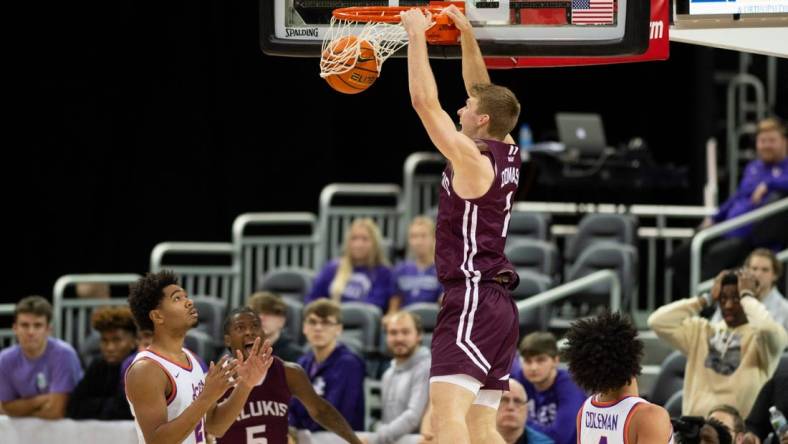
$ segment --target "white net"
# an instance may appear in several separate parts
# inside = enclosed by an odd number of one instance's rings
[[[361,53],[363,41],[368,41],[374,50],[379,75],[383,62],[398,50],[408,43],[407,34],[403,27],[397,23],[382,23],[372,22],[364,23],[332,17],[329,28],[322,44],[320,67],[321,71],[320,76],[324,78],[331,75],[342,74],[354,68],[357,59]]]

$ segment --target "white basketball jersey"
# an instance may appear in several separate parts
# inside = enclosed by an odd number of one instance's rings
[[[649,403],[641,398],[632,396],[624,398],[616,402],[605,403],[596,400],[596,395],[588,398],[578,414],[578,444],[629,444],[627,437],[631,417],[639,403]],[[673,444],[672,434],[665,444]]]
[[[150,350],[139,352],[134,359],[131,365],[142,359],[148,359],[159,365],[169,379],[173,389],[167,400],[167,420],[171,421],[181,414],[203,390],[205,373],[197,360],[191,352],[184,348],[182,348],[190,363],[190,367],[183,367],[161,356]],[[189,437],[182,442],[182,444],[206,444],[205,429],[205,418],[203,418]],[[146,444],[143,435],[136,418],[133,406],[130,402],[131,412],[135,419],[135,426],[140,444]]]

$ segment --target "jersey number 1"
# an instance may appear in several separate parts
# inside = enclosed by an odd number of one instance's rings
[[[255,437],[254,434],[261,434],[265,433],[266,429],[266,425],[259,425],[261,426],[246,427],[246,444],[268,444],[268,440],[261,436]]]
[[[503,226],[501,237],[505,237],[507,236],[509,221],[510,221],[512,205],[511,201],[513,193],[513,191],[507,194],[506,199],[506,206],[504,212],[506,213]]]

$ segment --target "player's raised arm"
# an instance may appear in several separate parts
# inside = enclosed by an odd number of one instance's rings
[[[450,5],[442,11],[450,18],[461,33],[462,65],[462,75],[466,91],[469,97],[473,95],[472,86],[482,84],[490,84],[491,80],[473,29],[468,17],[454,5]],[[502,141],[509,144],[516,144],[511,135],[507,135]]]
[[[206,417],[206,431],[217,437],[222,437],[232,424],[240,413],[250,393],[256,384],[265,377],[273,362],[273,352],[270,340],[262,341],[260,337],[256,337],[249,356],[245,361],[241,351],[236,349],[236,369],[237,383],[230,396],[210,411]]]
[[[450,5],[442,11],[452,20],[454,24],[461,33],[462,65],[462,74],[466,90],[469,96],[471,95],[471,87],[476,84],[489,84],[491,81],[478,43],[469,19],[454,5]]]
[[[438,99],[437,85],[429,63],[425,32],[432,24],[431,14],[420,9],[412,9],[401,14],[401,22],[409,36],[408,55],[408,65],[409,87],[412,104],[426,129],[430,138],[440,152],[450,160],[457,173],[470,175],[483,174],[480,170],[490,165],[480,153],[473,140],[457,131],[455,124],[448,114],[442,109]]]

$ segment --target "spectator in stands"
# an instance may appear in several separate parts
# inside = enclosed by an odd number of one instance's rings
[[[509,379],[510,390],[503,393],[497,414],[496,423],[497,429],[506,444],[554,444],[553,439],[527,425],[529,414],[528,396],[523,386],[516,379]]]
[[[390,301],[388,314],[383,318],[384,326],[392,314],[397,312],[401,307],[420,302],[437,302],[443,290],[438,280],[434,261],[435,253],[435,226],[432,220],[426,217],[420,216],[413,219],[410,225],[408,233],[408,253],[410,258],[397,265],[394,270],[393,275],[394,290]]]
[[[308,304],[304,310],[303,332],[311,350],[298,361],[307,374],[316,392],[330,403],[341,413],[355,431],[364,430],[364,401],[363,382],[365,375],[365,365],[362,359],[344,345],[337,342],[342,330],[342,318],[339,304],[331,300],[319,299]],[[307,429],[313,431],[324,430],[321,426],[310,417],[304,405],[297,400],[293,400],[290,407],[290,423],[298,429]]]
[[[287,438],[289,427],[289,406],[295,397],[306,409],[311,418],[325,429],[333,432],[345,442],[361,444],[353,429],[342,416],[328,401],[317,394],[312,383],[303,369],[295,363],[283,361],[276,357],[264,378],[253,387],[239,415],[225,433],[217,439],[217,444],[259,443],[283,443]],[[263,328],[258,315],[249,306],[232,309],[224,322],[224,343],[231,356],[247,356],[255,341],[264,338]],[[228,390],[222,399],[229,398],[234,390]]]
[[[682,413],[686,415],[704,416],[717,404],[729,404],[745,415],[750,412],[758,392],[774,372],[782,351],[788,343],[788,333],[772,319],[761,302],[755,296],[757,289],[757,280],[748,272],[743,270],[736,272],[722,272],[717,278],[710,294],[677,301],[660,308],[649,317],[648,324],[660,338],[671,344],[687,356],[687,366],[685,372]],[[714,323],[698,316],[701,310],[718,302],[721,309],[723,321]]]
[[[783,359],[774,375],[763,387],[757,397],[753,407],[746,419],[747,437],[755,437],[762,442],[766,439],[768,435],[774,431],[770,422],[770,415],[769,408],[774,406],[788,417],[788,359]],[[778,438],[773,444],[788,444],[788,434],[784,434]]]
[[[769,249],[761,248],[753,251],[746,259],[744,266],[758,281],[756,296],[761,302],[774,320],[788,331],[788,302],[776,287],[777,282],[782,273],[782,265],[773,252]],[[712,318],[712,322],[719,322],[722,318],[721,310],[718,307]]]
[[[786,130],[782,122],[776,118],[767,118],[758,123],[756,142],[757,159],[752,161],[745,167],[739,187],[735,194],[720,206],[717,213],[711,218],[707,218],[701,226],[703,228],[731,219],[756,209],[765,203],[788,193],[788,164]],[[772,236],[754,233],[752,223],[730,231],[722,237],[712,240],[704,245],[701,270],[702,279],[710,278],[723,269],[737,266],[753,248],[766,246],[776,248],[775,244],[784,239],[786,230],[782,229]],[[690,242],[678,248],[668,262],[674,271],[674,287],[679,294],[688,294],[690,254]],[[764,227],[771,225],[764,221]],[[758,234],[757,239],[752,234]]]
[[[78,299],[111,299],[110,287],[107,283],[89,282],[77,283],[75,291]]]
[[[699,437],[699,444],[733,444],[729,429],[721,422],[715,418],[710,417],[705,419],[705,424],[701,427]]]
[[[729,430],[733,444],[742,444],[744,440],[745,425],[743,419],[736,408],[729,405],[722,404],[715,407],[709,411],[708,418],[713,418],[721,422]]]
[[[136,352],[136,342],[137,328],[129,307],[106,307],[94,311],[91,319],[93,328],[101,334],[101,358],[93,361],[86,371],[84,376],[72,393],[68,403],[67,416],[74,419],[95,419],[106,420],[133,419],[124,393],[122,389],[120,368],[123,361]]]
[[[511,376],[524,386],[528,396],[528,427],[546,435],[557,444],[573,444],[577,441],[575,422],[579,410],[586,399],[586,395],[574,382],[571,376],[566,370],[558,368],[559,360],[557,341],[553,334],[546,332],[535,332],[523,337],[519,349],[521,359],[514,359]]]
[[[386,444],[395,442],[404,436],[417,431],[426,407],[429,395],[430,351],[421,345],[423,330],[420,317],[407,311],[401,311],[392,315],[386,327],[386,343],[393,356],[392,366],[382,376],[382,418],[374,433],[361,437],[362,442],[372,444]]]
[[[355,219],[346,235],[343,255],[325,265],[316,278],[314,286],[305,299],[305,304],[320,298],[329,298],[337,302],[365,302],[379,307],[383,313],[387,312],[391,293],[391,271],[383,250],[380,232],[376,224],[370,218]]]
[[[7,415],[20,417],[29,416],[50,419],[58,419],[64,417],[69,395],[82,377],[82,371],[76,351],[67,343],[50,336],[51,330],[52,306],[47,300],[39,296],[29,296],[18,302],[15,309],[13,328],[18,344],[3,350],[0,355],[0,402]]]
[[[302,350],[293,339],[289,337],[283,329],[287,321],[286,312],[286,306],[279,295],[268,292],[256,292],[250,296],[246,305],[258,314],[266,338],[272,341],[273,345],[273,353],[284,361],[295,362],[303,355]]]

